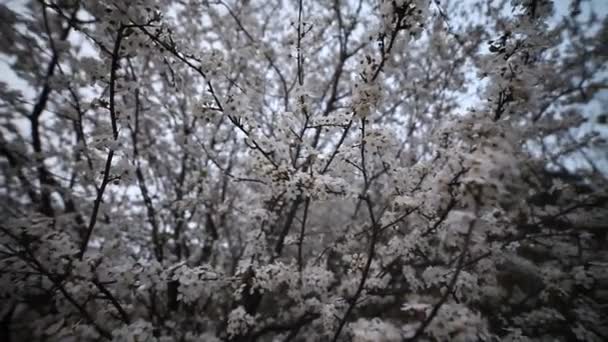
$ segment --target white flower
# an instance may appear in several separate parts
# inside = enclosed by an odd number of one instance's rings
[[[254,325],[255,321],[254,317],[248,314],[245,310],[243,306],[240,306],[230,312],[228,319],[228,324],[227,331],[229,336],[234,336],[245,333]]]

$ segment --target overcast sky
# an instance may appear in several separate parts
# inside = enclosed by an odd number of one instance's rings
[[[585,114],[591,119],[579,129],[573,133],[577,136],[584,134],[592,130],[598,131],[608,140],[608,129],[606,125],[598,125],[595,119],[599,114],[606,114],[606,108],[608,105],[608,91],[602,91],[598,97],[599,101],[594,101],[585,107]],[[36,96],[36,92],[17,76],[11,69],[10,64],[14,60],[0,53],[0,82],[4,82],[8,84],[10,88],[21,90],[26,99],[32,99]],[[583,2],[582,9],[584,15],[588,15],[592,7],[599,17],[604,19],[608,14],[608,0],[593,0]],[[589,151],[591,158],[597,161],[599,167],[608,174],[608,148]],[[462,98],[461,104],[464,109],[475,104],[479,101],[479,97],[476,92],[475,87],[471,87],[471,92]],[[556,12],[555,20],[557,20],[563,15],[568,13],[568,7],[571,1],[567,0],[554,0]],[[25,0],[0,0],[0,3],[18,11],[23,11]],[[585,162],[575,158],[569,163],[574,167]],[[94,50],[85,48],[85,52],[94,53]],[[470,3],[470,0],[462,0],[462,3]],[[23,128],[26,133],[29,126],[26,125]],[[78,39],[73,34],[70,40]]]

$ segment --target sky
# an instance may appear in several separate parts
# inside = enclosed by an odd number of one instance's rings
[[[30,87],[13,72],[10,66],[12,60],[0,52],[0,82],[4,82],[10,85],[11,87],[22,90],[27,97],[32,97],[36,94]],[[592,7],[600,17],[604,17],[608,15],[608,0],[591,0],[589,1],[584,1],[582,7],[583,15],[587,15]],[[562,15],[568,13],[568,7],[572,0],[554,0],[554,6],[556,14],[556,19]],[[25,7],[24,4],[28,1],[22,0],[0,0],[0,3],[18,12],[23,12]],[[473,2],[472,0],[456,0],[465,6]],[[90,49],[85,48],[84,53],[91,53]],[[465,106],[474,103],[474,102],[469,103],[465,98]],[[74,41],[72,34],[72,41]]]
[[[608,105],[608,91],[603,91],[600,95],[598,101],[595,101],[586,106],[585,111],[590,120],[579,129],[572,133],[577,137],[593,130],[597,131],[608,140],[608,129],[606,125],[598,125],[595,119],[598,115],[606,114],[606,105]],[[10,64],[14,60],[0,53],[0,81],[8,84],[10,88],[17,89],[22,91],[26,99],[34,99],[37,93],[24,81],[17,76],[11,69]],[[592,7],[600,18],[608,16],[608,0],[592,0],[582,2],[582,16],[588,16]],[[608,175],[608,146],[604,149],[598,149],[594,151],[589,151],[590,157],[598,162],[600,167]],[[475,90],[476,86],[473,86],[471,91],[462,98],[461,104],[463,110],[476,104],[479,100],[479,96]],[[554,2],[556,15],[555,20],[568,12],[568,8],[571,1],[567,0],[555,0]],[[5,5],[17,11],[23,12],[26,1],[22,0],[0,0],[0,4]],[[584,165],[585,162],[580,155],[579,158],[574,158],[567,163],[574,168],[580,165]],[[85,46],[82,51],[87,54],[94,54],[94,50],[90,47]],[[29,129],[29,125],[19,125],[25,133]],[[471,0],[461,0],[464,7]],[[73,34],[70,38],[74,44],[76,42]]]

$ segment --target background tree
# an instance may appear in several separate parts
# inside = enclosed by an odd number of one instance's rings
[[[595,14],[592,3],[537,0],[445,2],[423,0],[173,1],[34,0],[0,4],[1,50],[8,75],[0,85],[0,271],[0,340],[115,341],[602,341],[608,339],[608,261],[606,233],[608,219],[604,115],[608,21],[606,13]]]

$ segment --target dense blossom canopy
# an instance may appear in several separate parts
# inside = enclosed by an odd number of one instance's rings
[[[492,1],[386,0],[34,0],[0,2],[1,77],[0,94],[0,341],[606,341],[608,340],[608,198],[605,106],[608,102],[608,18],[596,2],[533,0]]]

